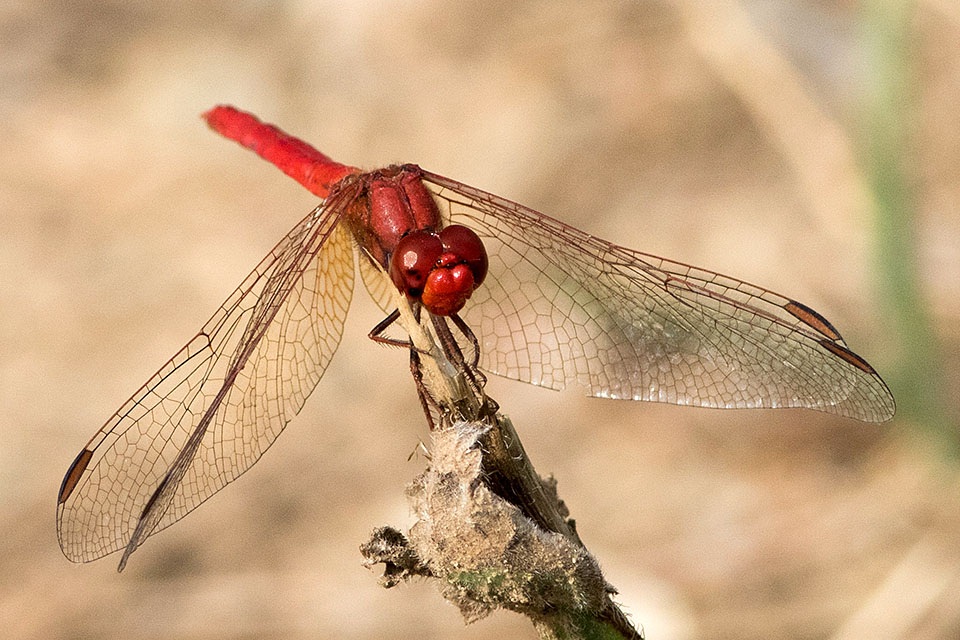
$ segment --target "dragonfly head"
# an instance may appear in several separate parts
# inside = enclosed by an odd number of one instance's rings
[[[465,304],[472,293],[484,280],[488,269],[488,259],[482,240],[470,229],[460,225],[450,225],[437,233],[420,230],[410,232],[399,241],[390,261],[390,275],[397,288],[410,298],[420,300],[433,315],[447,316],[457,313]]]

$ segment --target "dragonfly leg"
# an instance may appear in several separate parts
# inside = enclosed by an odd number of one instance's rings
[[[433,415],[433,408],[439,409],[432,397],[429,393],[423,381],[423,375],[420,354],[417,349],[410,347],[410,367],[421,405],[428,423],[429,430],[433,431],[435,428],[435,421]]]
[[[395,309],[375,326],[368,334],[368,338],[380,344],[384,344],[390,346],[396,346],[410,349],[426,355],[427,352],[415,346],[412,341],[388,337],[383,335],[388,328],[399,320],[400,314],[399,310]],[[419,307],[416,310],[416,316],[419,321]]]
[[[454,324],[467,339],[471,344],[473,355],[471,366],[475,370],[478,368],[480,356],[480,349],[478,339],[472,330],[458,314],[452,314],[451,319]]]
[[[368,336],[370,339],[381,344],[413,348],[412,342],[408,340],[401,340],[388,337],[383,335],[386,330],[392,325],[400,319],[399,309],[395,309],[368,332]]]
[[[476,364],[479,360],[479,348],[477,339],[473,333],[461,319],[459,323],[454,319],[455,324],[473,344],[474,354],[473,362],[467,362],[459,345],[444,317],[431,315],[431,318],[442,348],[448,360],[462,373],[477,398],[482,400],[486,398],[483,388],[487,379],[477,369]]]

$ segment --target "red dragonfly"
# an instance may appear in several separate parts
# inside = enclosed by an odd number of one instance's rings
[[[761,287],[703,269],[617,246],[511,201],[407,164],[367,173],[335,162],[305,143],[233,107],[219,106],[203,115],[213,130],[253,150],[325,200],[292,228],[215,313],[198,334],[135,393],[86,444],[67,471],[58,495],[59,545],[69,560],[84,563],[123,549],[119,570],[144,539],[179,520],[252,466],[302,407],[338,348],[354,284],[356,253],[367,290],[387,312],[395,302],[394,286],[414,305],[436,316],[461,318],[476,337],[482,370],[556,390],[575,383],[594,396],[723,408],[804,407],[870,422],[883,422],[894,416],[894,398],[873,367],[849,349],[833,325],[810,307]]]

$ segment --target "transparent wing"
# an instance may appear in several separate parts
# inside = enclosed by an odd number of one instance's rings
[[[360,250],[358,263],[361,278],[371,299],[388,315],[396,306],[395,288],[387,274]]]
[[[827,320],[808,307],[765,289],[719,274],[614,245],[523,206],[426,171],[423,178],[434,193],[446,222],[468,225],[483,238],[490,257],[490,273],[461,314],[481,342],[481,366],[493,373],[557,390],[573,382],[585,387],[591,395],[721,408],[774,407],[806,407],[872,422],[884,422],[894,414],[894,401],[887,387],[870,365],[847,348],[840,335]]]
[[[201,331],[117,411],[80,453],[64,479],[58,502],[58,534],[63,553],[74,562],[89,561],[126,547],[123,561],[145,538],[179,520],[254,464],[299,410],[316,385],[338,347],[353,288],[354,271],[352,242],[343,226],[338,225],[342,200],[330,199],[301,221],[265,258],[213,316]]]

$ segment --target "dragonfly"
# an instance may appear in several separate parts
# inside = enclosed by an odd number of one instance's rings
[[[809,306],[759,286],[693,266],[618,246],[522,205],[409,164],[367,172],[334,161],[306,143],[232,106],[218,106],[203,115],[211,129],[261,155],[323,200],[291,229],[217,310],[199,332],[122,405],[90,439],[67,470],[58,494],[57,523],[60,547],[68,560],[85,563],[122,550],[119,571],[145,539],[175,523],[249,469],[265,452],[306,402],[339,346],[358,271],[370,296],[388,313],[397,314],[397,296],[431,318],[454,319],[476,343],[474,357],[482,371],[552,389],[578,385],[592,396],[721,408],[810,408],[865,422],[885,422],[895,414],[894,396],[873,367],[849,348],[833,324]]]

